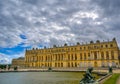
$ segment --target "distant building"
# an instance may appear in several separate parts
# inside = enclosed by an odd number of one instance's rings
[[[79,41],[76,45],[70,46],[69,47],[66,43],[64,46],[60,47],[59,47],[55,45],[54,44],[53,48],[35,49],[34,48],[31,50],[26,50],[25,57],[25,67],[33,67],[37,68],[44,67],[51,67],[60,68],[65,67],[63,68],[78,67],[106,67],[110,66],[117,67],[119,66],[119,59],[118,61],[119,51],[120,51],[116,40],[114,37],[112,41],[102,42],[101,43],[98,39],[95,43],[92,41],[91,40],[89,44],[80,44]]]
[[[25,62],[24,57],[20,57],[16,59],[13,59],[12,62],[12,67],[16,67],[16,66],[20,68],[23,68],[25,66]]]

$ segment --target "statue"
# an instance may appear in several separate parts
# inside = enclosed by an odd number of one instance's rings
[[[112,73],[112,67],[109,67],[109,73]]]
[[[52,71],[52,68],[50,67],[49,66],[48,71]]]
[[[14,68],[14,71],[17,71],[18,69],[18,67],[16,65]]]
[[[80,84],[90,84],[95,82],[95,77],[93,77],[91,73],[92,73],[93,68],[88,68],[88,69],[84,75],[84,77],[80,82]]]

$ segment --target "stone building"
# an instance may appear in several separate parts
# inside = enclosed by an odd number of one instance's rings
[[[12,67],[16,67],[16,66],[20,68],[23,68],[25,65],[25,61],[24,57],[20,57],[16,59],[13,59],[12,62]]]
[[[66,44],[64,44],[64,46],[59,47],[55,45],[54,44],[53,48],[35,49],[34,48],[31,50],[26,50],[25,57],[25,67],[33,67],[37,68],[48,67],[62,68],[79,67],[106,67],[110,66],[117,67],[119,66],[119,62],[118,58],[119,54],[119,48],[118,46],[115,38],[113,38],[112,41],[102,42],[101,43],[98,39],[95,43],[93,41],[89,41],[91,42],[87,44],[80,44],[79,41],[76,45],[70,46],[69,46]]]

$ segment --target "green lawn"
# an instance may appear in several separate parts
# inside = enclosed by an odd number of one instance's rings
[[[117,79],[119,78],[120,74],[113,74],[112,77],[111,77],[102,84],[116,84]]]

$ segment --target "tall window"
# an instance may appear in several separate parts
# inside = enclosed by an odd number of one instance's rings
[[[55,63],[55,67],[57,67],[57,63]]]
[[[103,56],[102,54],[101,59],[104,59],[104,55]]]
[[[87,47],[84,47],[84,51],[86,48]]]
[[[50,66],[48,62],[48,68]]]
[[[68,63],[68,67],[70,67],[70,63]]]
[[[75,49],[76,51],[76,48]]]
[[[101,56],[104,56],[104,52],[101,52]]]
[[[61,63],[61,67],[63,67],[63,63]]]
[[[114,51],[111,51],[111,59],[114,59]]]
[[[46,57],[46,62],[47,60],[47,55]]]
[[[97,52],[94,52],[94,58],[96,61],[97,57]]]
[[[104,52],[101,52],[101,59],[104,59]]]
[[[71,60],[73,60],[73,54],[71,54]]]
[[[61,54],[61,60],[63,60],[63,54]]]
[[[70,60],[70,54],[68,54],[68,60]]]
[[[90,53],[88,53],[88,58],[90,61]]]
[[[43,55],[42,57],[42,62],[43,60]]]
[[[108,61],[109,57],[109,53],[110,52],[106,51],[106,58]]]
[[[60,67],[60,63],[58,63],[58,67]]]
[[[86,61],[86,53],[84,53],[84,58]]]
[[[73,61],[71,64],[72,67],[75,67],[73,65]]]
[[[47,67],[47,63],[45,63],[45,67]]]
[[[77,54],[75,54],[75,60],[77,60]]]
[[[77,63],[75,61],[75,67],[77,67]]]
[[[57,61],[57,55],[55,55],[56,59]]]
[[[58,60],[60,60],[60,54],[58,54]]]
[[[82,60],[82,53],[80,53],[80,60]]]

